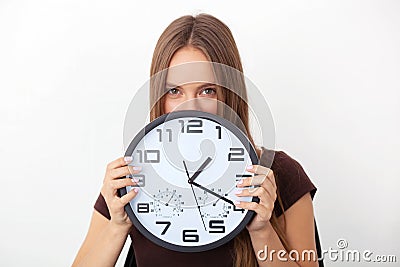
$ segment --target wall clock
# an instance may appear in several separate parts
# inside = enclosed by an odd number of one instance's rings
[[[238,208],[234,205],[234,201],[260,201],[255,197],[239,197],[235,195],[237,182],[244,177],[250,177],[255,174],[246,171],[246,166],[259,164],[259,160],[253,147],[243,132],[235,125],[229,121],[217,115],[195,110],[185,110],[172,112],[161,116],[146,125],[134,138],[126,151],[125,156],[132,156],[133,160],[129,165],[142,167],[141,173],[130,175],[138,179],[139,194],[124,208],[137,229],[150,240],[161,246],[172,250],[186,252],[198,252],[215,248],[231,240],[248,224],[254,215],[253,211],[245,210]],[[121,197],[133,188],[130,186],[118,190]]]

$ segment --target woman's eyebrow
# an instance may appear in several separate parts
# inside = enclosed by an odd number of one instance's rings
[[[198,88],[202,88],[210,86],[216,86],[216,84],[212,83],[204,83],[199,86],[198,87]]]
[[[169,88],[180,88],[180,86],[167,82],[166,83],[166,87]]]
[[[214,86],[217,84],[211,83],[204,83],[202,84],[198,86],[197,85],[197,89],[203,88],[209,86]],[[169,88],[177,88],[181,89],[182,87],[178,85],[173,84],[168,82],[166,82],[166,87]]]

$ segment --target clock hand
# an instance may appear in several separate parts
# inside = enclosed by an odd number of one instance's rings
[[[208,157],[199,168],[193,175],[191,178],[189,178],[189,183],[194,181],[204,169],[211,161],[212,159],[209,157]],[[187,168],[186,170],[187,174],[188,174]],[[189,177],[189,175],[187,176]],[[186,165],[185,166],[186,168]]]
[[[200,207],[198,203],[197,198],[195,194],[194,189],[192,184],[190,184],[191,186],[192,192],[194,196],[197,206],[200,216],[202,220],[202,221],[205,231],[207,231],[203,217],[201,212]],[[190,179],[189,175],[185,161],[183,161],[183,162],[186,172],[188,178],[188,182],[190,183]]]
[[[190,179],[190,175],[189,175],[187,167],[185,161],[183,161],[183,164],[188,178]]]
[[[193,185],[191,183],[191,188],[196,202],[199,213],[202,220],[202,221],[205,231],[207,231],[203,217],[201,212],[200,207],[198,203],[197,198],[194,191]]]
[[[188,182],[192,185],[194,185],[215,196],[219,198],[232,205],[234,205],[233,201],[226,198],[225,197],[220,195],[209,189],[197,183],[192,181],[193,182]]]
[[[173,193],[167,203],[164,204],[167,206],[168,206],[170,201],[171,201],[174,195],[175,195],[175,191],[173,191]]]

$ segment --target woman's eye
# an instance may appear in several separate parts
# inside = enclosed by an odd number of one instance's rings
[[[216,90],[213,88],[207,88],[203,90],[202,90],[201,94],[210,95],[212,95],[216,93]]]
[[[168,93],[174,95],[175,95],[179,93],[179,90],[175,88],[172,88],[168,90]]]

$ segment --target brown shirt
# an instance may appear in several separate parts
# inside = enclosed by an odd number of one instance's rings
[[[233,240],[217,248],[208,251],[192,253],[178,252],[166,249],[155,244],[146,238],[132,225],[130,235],[136,259],[137,267],[170,266],[210,267],[214,266],[223,267],[232,267],[234,255],[233,244]],[[263,147],[259,165],[270,166],[274,173],[279,193],[281,197],[285,211],[309,191],[313,200],[317,189],[311,181],[299,163],[294,159],[282,151],[275,151],[275,156],[272,150],[268,150]],[[96,210],[108,219],[110,219],[110,215],[105,201],[102,195],[100,194],[94,206]],[[277,200],[274,207],[274,212],[278,217],[283,213]]]

